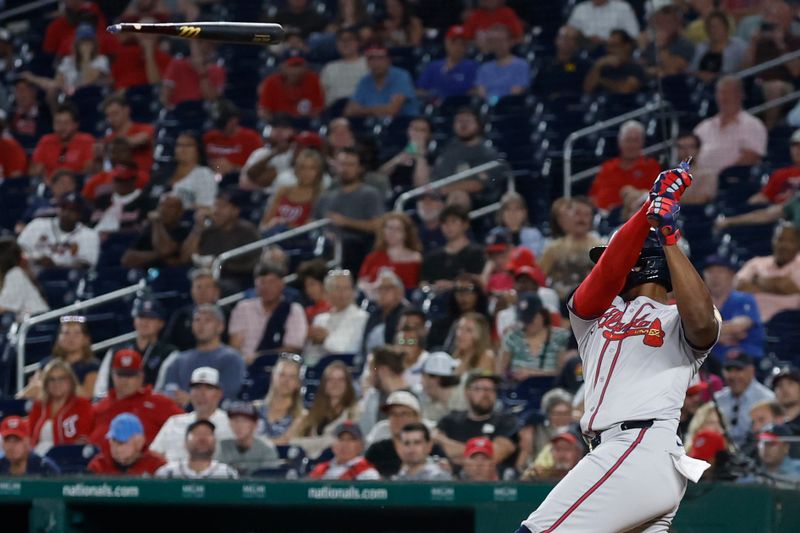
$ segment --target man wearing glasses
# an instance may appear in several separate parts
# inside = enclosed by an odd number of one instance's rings
[[[752,422],[750,416],[750,408],[759,401],[774,399],[774,393],[755,379],[755,370],[752,358],[744,352],[738,351],[730,351],[723,363],[723,376],[727,386],[715,394],[716,403],[727,421],[730,438],[739,447],[743,446]]]

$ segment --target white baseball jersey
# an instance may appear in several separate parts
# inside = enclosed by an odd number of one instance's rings
[[[628,302],[616,296],[611,307],[601,316],[592,320],[583,320],[572,311],[572,299],[569,306],[570,321],[578,343],[579,354],[583,362],[585,381],[585,410],[580,426],[584,432],[602,431],[624,421],[653,419],[666,420],[678,420],[688,385],[710,350],[696,351],[684,337],[682,324],[675,305],[665,305],[643,296]]]
[[[61,231],[57,217],[51,218],[36,218],[27,225],[18,238],[18,242],[30,259],[37,260],[46,257],[51,258],[57,267],[74,267],[79,260],[93,267],[98,261],[100,245],[98,233],[93,229],[78,223],[72,232]]]

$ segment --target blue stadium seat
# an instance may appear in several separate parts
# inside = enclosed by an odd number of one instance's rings
[[[131,118],[134,122],[151,123],[157,119],[159,104],[157,91],[157,87],[152,85],[139,85],[128,87],[125,91],[125,97],[131,112]]]
[[[4,398],[0,398],[0,420],[8,416],[27,416],[31,405],[31,400],[26,399]]]
[[[769,355],[780,361],[788,362],[794,365],[800,365],[800,310],[788,310],[780,312],[775,315],[765,324],[766,336],[765,354]]]
[[[272,371],[281,355],[277,353],[268,353],[258,356],[246,369],[246,373],[243,385],[239,395],[242,400],[249,401],[259,400],[265,397],[269,389]]]
[[[91,460],[99,451],[95,446],[88,444],[71,444],[67,445],[61,445],[52,447],[45,456],[55,462],[59,467],[62,474],[78,474],[86,472],[86,468]]]
[[[501,402],[508,408],[514,411],[524,411],[539,410],[542,396],[553,387],[556,378],[552,376],[538,376],[529,378],[506,390],[501,392]]]

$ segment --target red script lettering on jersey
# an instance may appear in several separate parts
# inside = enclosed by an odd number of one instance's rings
[[[624,311],[614,308],[609,309],[598,321],[598,327],[606,329],[602,333],[604,338],[613,341],[620,341],[626,338],[634,336],[643,336],[643,343],[648,346],[655,347],[659,347],[663,345],[665,335],[659,318],[652,319],[649,314],[639,315],[647,307],[655,309],[651,304],[644,304],[629,322],[623,322]]]

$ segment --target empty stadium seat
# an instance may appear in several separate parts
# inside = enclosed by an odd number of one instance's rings
[[[77,474],[84,473],[89,463],[99,450],[95,446],[88,444],[69,444],[54,446],[44,455],[55,462],[59,467],[62,474]]]

